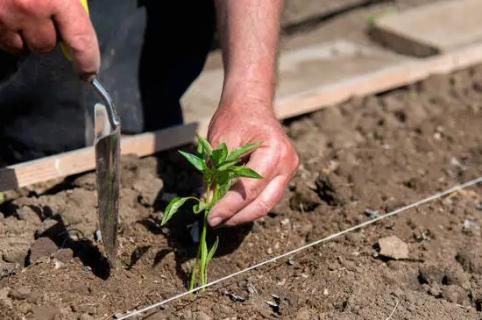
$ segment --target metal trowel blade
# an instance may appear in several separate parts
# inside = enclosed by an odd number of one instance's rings
[[[106,255],[112,266],[115,262],[117,251],[117,236],[119,200],[119,188],[120,180],[119,171],[120,149],[120,125],[114,126],[109,120],[106,107],[99,103],[95,105],[95,131],[96,135],[95,142],[96,170],[98,201],[98,210],[101,235]]]

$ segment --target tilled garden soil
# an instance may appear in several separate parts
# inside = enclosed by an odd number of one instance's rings
[[[220,250],[210,265],[209,278],[214,280],[268,258],[337,232],[465,181],[482,175],[482,66],[448,76],[440,75],[412,86],[375,96],[361,98],[290,121],[285,127],[300,153],[302,164],[283,200],[266,218],[240,228],[215,230],[220,236]],[[196,295],[173,302],[146,315],[145,319],[388,319],[445,319],[481,319],[482,299],[482,186],[475,186],[315,247],[304,252],[227,281]],[[161,228],[158,221],[166,202],[174,193],[185,194],[200,191],[200,179],[174,151],[139,160],[131,157],[123,158],[119,260],[116,270],[109,270],[96,239],[96,196],[93,173],[68,179],[59,185],[9,194],[0,208],[0,319],[106,319],[186,290],[186,283],[196,247],[185,224],[193,222],[187,212],[180,214],[167,228]],[[408,257],[397,260],[379,254],[378,239],[394,235],[408,245]]]

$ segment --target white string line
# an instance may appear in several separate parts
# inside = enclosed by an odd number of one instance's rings
[[[318,240],[312,242],[282,254],[256,264],[203,285],[188,291],[180,293],[159,302],[131,312],[115,319],[120,320],[127,319],[166,304],[174,300],[187,296],[191,294],[247,272],[278,260],[287,257],[304,250],[319,244],[336,238],[340,236],[375,223],[377,222],[405,211],[438,199],[455,192],[482,182],[482,176],[480,177],[455,186],[411,204],[402,207],[373,219],[364,222],[339,232]]]

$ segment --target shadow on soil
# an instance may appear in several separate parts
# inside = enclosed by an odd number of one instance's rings
[[[49,217],[51,219],[57,221],[57,223],[37,235],[37,238],[42,237],[47,237],[56,243],[59,248],[70,248],[73,252],[74,257],[78,257],[81,261],[83,265],[90,268],[94,275],[104,280],[108,279],[111,273],[111,267],[107,259],[102,254],[94,243],[90,240],[84,237],[82,233],[75,229],[67,229],[60,215],[56,214]],[[44,213],[47,208],[44,208]]]

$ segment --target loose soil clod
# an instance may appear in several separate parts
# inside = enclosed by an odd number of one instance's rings
[[[409,255],[409,248],[407,244],[395,236],[388,236],[390,237],[385,237],[378,240],[379,251],[379,255],[384,257],[393,259],[397,260],[404,259],[408,259]]]

